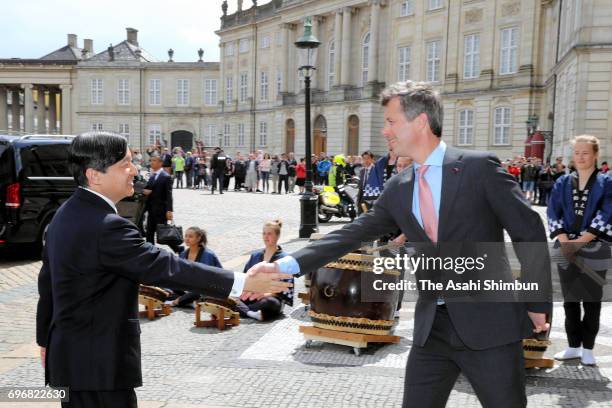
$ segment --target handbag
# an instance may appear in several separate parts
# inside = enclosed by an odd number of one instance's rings
[[[156,228],[157,242],[160,244],[172,246],[173,245],[180,245],[183,241],[183,234],[182,227],[174,225],[174,222],[169,224],[158,224]]]

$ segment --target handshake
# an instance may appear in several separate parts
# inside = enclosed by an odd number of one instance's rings
[[[278,263],[261,262],[251,267],[247,272],[243,292],[240,297],[243,301],[250,300],[257,300],[265,296],[286,291],[289,288],[293,286],[293,282],[285,281],[294,277],[290,274],[280,273],[280,269]]]

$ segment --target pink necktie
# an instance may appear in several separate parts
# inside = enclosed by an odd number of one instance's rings
[[[433,200],[433,196],[430,189],[429,185],[424,176],[429,166],[423,165],[418,168],[419,180],[419,205],[424,229],[427,235],[433,242],[437,242],[438,234],[438,221]]]

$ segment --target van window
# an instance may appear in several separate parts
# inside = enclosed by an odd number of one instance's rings
[[[14,163],[13,156],[12,158],[13,151],[10,147],[10,143],[0,141],[0,180],[2,180],[1,184],[6,181],[6,182],[10,183],[14,175],[13,167]]]
[[[46,144],[42,145],[36,145],[25,147],[21,149],[21,161],[23,172],[22,179],[29,177],[71,177],[68,164],[68,150],[69,144]]]

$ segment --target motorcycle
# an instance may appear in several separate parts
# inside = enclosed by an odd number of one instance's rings
[[[359,191],[358,184],[358,179],[353,178],[348,182],[337,187],[337,189],[329,186],[319,186],[314,188],[314,192],[318,194],[318,218],[319,222],[324,223],[328,222],[335,216],[341,218],[348,217],[352,221],[357,217],[357,211],[356,204]]]

